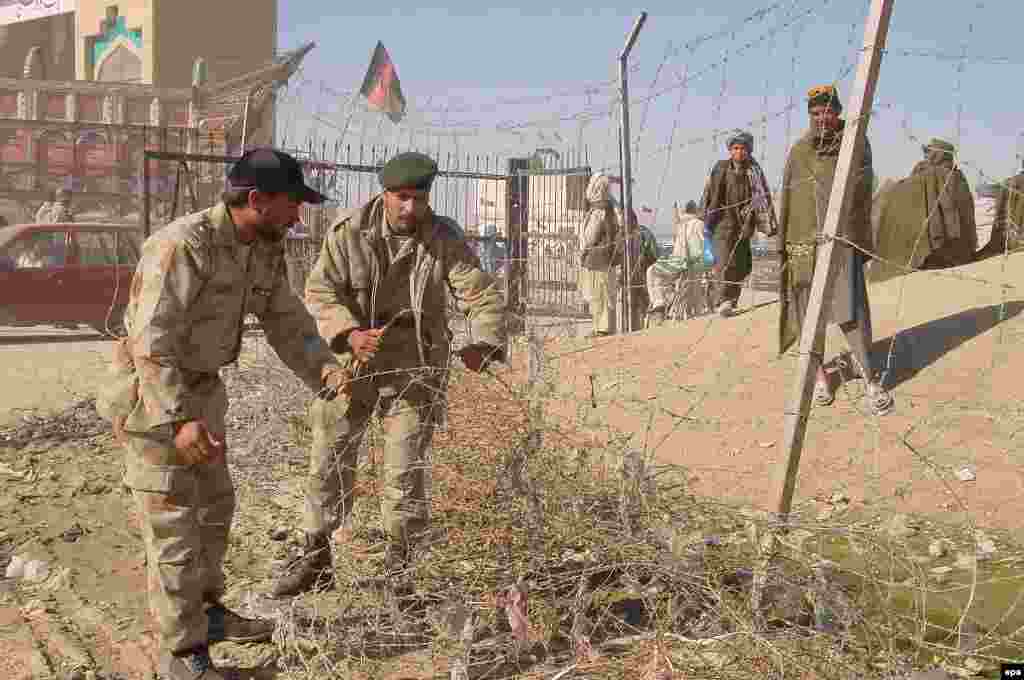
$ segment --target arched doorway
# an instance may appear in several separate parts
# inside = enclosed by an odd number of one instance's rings
[[[137,53],[122,42],[104,55],[96,70],[96,80],[108,82],[142,82],[142,59]]]

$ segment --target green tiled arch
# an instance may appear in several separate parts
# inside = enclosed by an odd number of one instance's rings
[[[113,23],[101,37],[97,38],[93,46],[93,65],[99,65],[106,53],[113,48],[120,37],[125,37],[137,49],[141,51],[143,47],[142,30],[131,30],[127,28],[124,16],[118,16]]]

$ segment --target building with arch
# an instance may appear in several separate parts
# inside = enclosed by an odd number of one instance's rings
[[[277,50],[277,0],[0,0],[0,212],[13,222],[25,220],[57,187],[72,187],[79,208],[126,216],[140,208],[142,153],[145,149],[227,155],[239,153],[240,147],[274,143],[274,106],[276,91],[289,80],[313,44],[283,52]],[[151,171],[151,182],[168,190],[175,181],[169,168],[159,164]],[[231,24],[246,32],[243,41],[225,31]]]

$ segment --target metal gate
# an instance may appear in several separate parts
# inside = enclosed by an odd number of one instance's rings
[[[519,319],[528,312],[556,315],[579,315],[583,309],[575,288],[578,268],[577,234],[585,211],[585,188],[591,170],[580,164],[557,167],[562,155],[544,157],[502,158],[495,156],[460,156],[435,154],[441,168],[431,190],[431,204],[436,213],[452,218],[465,230],[466,236],[479,251],[488,248],[491,256],[481,259],[504,284],[510,309]],[[306,206],[300,231],[290,235],[286,245],[292,284],[299,291],[318,253],[322,236],[340,211],[361,206],[380,191],[377,174],[397,148],[362,146],[335,150],[335,161],[324,160],[325,153],[315,157],[311,152],[291,151],[303,166],[307,182],[331,199],[323,206]],[[143,228],[146,235],[179,216],[207,207],[219,200],[229,166],[239,158],[234,156],[146,151],[143,172]],[[173,176],[174,182],[152,182],[154,176]],[[566,158],[579,159],[579,154],[565,154]]]
[[[534,314],[558,316],[585,316],[585,301],[579,296],[577,284],[580,268],[579,236],[586,213],[585,191],[592,169],[584,165],[573,167],[545,167],[535,162],[531,167],[517,168],[510,180],[516,184],[515,193],[525,199],[518,202],[523,211],[519,219],[524,228],[526,244],[526,297],[528,310]]]

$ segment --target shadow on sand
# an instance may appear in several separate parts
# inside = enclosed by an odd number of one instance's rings
[[[912,378],[946,354],[968,341],[1017,316],[1024,310],[1024,301],[1007,301],[1004,305],[991,305],[965,310],[952,315],[926,322],[899,332],[894,336],[875,341],[871,347],[875,366],[888,366],[889,372],[886,382],[887,387],[892,388]],[[891,360],[887,362],[891,347],[892,353]]]

